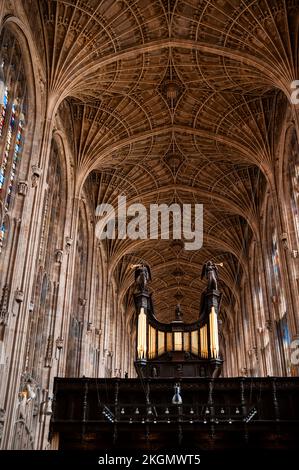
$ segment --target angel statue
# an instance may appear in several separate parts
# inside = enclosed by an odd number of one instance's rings
[[[135,284],[138,290],[140,291],[147,290],[147,285],[150,280],[151,282],[151,274],[150,269],[148,265],[144,263],[143,263],[135,265],[131,265],[131,269],[135,269]]]
[[[223,263],[217,264],[211,261],[208,261],[204,264],[201,275],[201,280],[205,277],[208,281],[207,291],[216,290],[218,290],[218,267],[216,266],[223,266]]]

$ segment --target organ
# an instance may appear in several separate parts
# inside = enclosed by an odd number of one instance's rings
[[[155,317],[152,296],[146,284],[141,287],[139,282],[137,290],[134,294],[137,328],[135,367],[139,376],[148,377],[216,377],[220,375],[222,362],[219,350],[219,336],[218,319],[221,302],[221,293],[208,285],[202,294],[199,311],[199,320],[193,323],[185,323],[179,306],[177,306],[175,319],[170,323],[162,323]]]

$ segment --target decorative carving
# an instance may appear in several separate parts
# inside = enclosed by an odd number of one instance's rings
[[[18,303],[22,303],[24,299],[24,292],[18,289],[17,289],[15,293],[15,301]]]
[[[289,249],[288,242],[288,234],[285,232],[284,231],[281,235],[281,241],[284,249],[287,250]]]
[[[176,72],[173,62],[172,58],[170,58],[168,66],[165,74],[158,88],[158,90],[168,104],[170,109],[173,110],[179,100],[182,96],[186,89],[185,85],[183,83]]]
[[[18,194],[24,196],[26,196],[28,191],[28,183],[25,181],[19,181],[18,186]]]
[[[185,273],[182,269],[178,267],[178,268],[175,269],[171,274],[175,277],[182,277],[186,274]]]
[[[55,258],[57,263],[61,264],[63,259],[63,250],[57,249],[55,253]]]
[[[31,176],[32,188],[37,187],[39,179],[42,173],[42,169],[36,165],[33,165],[32,168],[32,178]]]
[[[184,244],[183,240],[179,239],[174,239],[171,243],[170,245],[175,253],[177,257],[184,248]]]
[[[40,91],[43,96],[45,94],[46,86],[46,80],[43,78],[42,73],[39,69],[38,82],[40,87]]]
[[[60,350],[63,348],[64,340],[61,336],[57,338],[56,341],[56,347],[59,351]]]
[[[81,298],[80,296],[79,300],[79,304],[83,307],[85,307],[87,302],[87,299],[85,298]]]
[[[166,154],[163,159],[165,163],[172,173],[174,177],[175,177],[181,165],[185,160],[185,158],[175,143],[173,141],[173,144],[170,149]]]
[[[246,377],[248,377],[248,369],[246,367],[242,367],[244,368],[241,368],[240,373],[241,371],[241,376]]]
[[[73,244],[73,239],[70,237],[66,237],[65,241],[66,243],[65,247],[66,249],[67,254],[71,253],[70,252],[70,250]]]
[[[53,348],[53,344],[54,340],[53,335],[49,335],[48,337],[46,353],[45,360],[45,367],[51,367],[52,363]]]
[[[176,301],[180,302],[184,297],[185,296],[181,293],[182,292],[178,290],[174,296],[174,297],[176,300]]]
[[[41,238],[40,243],[39,258],[40,262],[42,260],[44,256],[45,246],[45,239],[46,231],[47,221],[49,210],[49,199],[50,195],[49,191],[46,191],[45,200],[44,199],[43,217],[42,221]]]
[[[258,348],[255,346],[253,347],[252,348],[248,350],[248,354],[249,356],[254,358],[257,362],[258,360]]]
[[[19,395],[19,412],[21,417],[26,418],[27,407],[28,403],[36,399],[37,395],[37,382],[32,378],[30,374],[26,373],[22,374],[22,378]]]
[[[6,284],[3,286],[2,293],[0,304],[0,324],[4,324],[5,325],[7,324],[8,316],[8,305],[9,289],[8,284]]]

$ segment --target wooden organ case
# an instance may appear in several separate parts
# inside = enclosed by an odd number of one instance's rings
[[[221,301],[221,293],[217,290],[207,288],[202,294],[199,312],[199,320],[190,324],[185,323],[179,314],[171,323],[160,323],[155,316],[153,309],[152,294],[143,286],[134,295],[137,322],[136,355],[135,367],[139,376],[148,378],[163,377],[172,377],[176,378],[185,377],[218,377],[221,372],[222,362],[219,351],[219,339],[218,318]]]

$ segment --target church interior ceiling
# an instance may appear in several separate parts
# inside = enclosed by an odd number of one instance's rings
[[[291,13],[299,6],[296,0],[77,0],[27,0],[22,4],[38,45],[48,94],[64,121],[74,156],[72,164],[77,184],[77,191],[86,194],[94,208],[101,202],[115,204],[119,194],[126,195],[128,203],[204,204],[204,245],[200,251],[186,251],[179,241],[155,240],[117,240],[105,242],[110,267],[119,282],[121,298],[127,299],[132,289],[133,277],[130,264],[143,259],[151,266],[155,309],[160,321],[173,320],[176,303],[180,302],[186,322],[198,319],[199,294],[205,285],[200,279],[201,265],[209,259],[225,264],[221,271],[221,286],[224,310],[237,301],[240,278],[248,268],[247,259],[250,242],[255,238],[266,186],[271,187],[278,143],[276,132],[288,103],[289,83],[294,80],[298,57],[292,45],[298,27]]]

